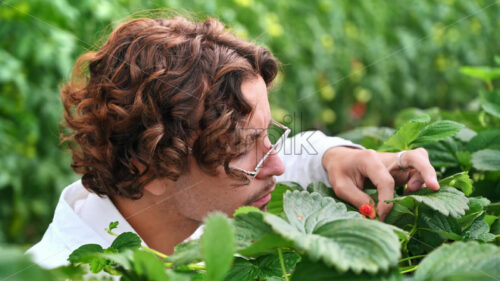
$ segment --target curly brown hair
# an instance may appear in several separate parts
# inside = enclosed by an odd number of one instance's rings
[[[82,182],[85,187],[99,195],[118,196],[135,199],[142,197],[144,185],[156,178],[166,178],[176,181],[187,169],[190,150],[200,167],[207,173],[216,174],[216,168],[222,165],[229,176],[245,178],[227,166],[229,162],[243,153],[240,148],[245,142],[240,138],[235,136],[253,110],[242,95],[241,88],[242,81],[247,78],[261,76],[269,88],[278,71],[278,62],[267,49],[238,38],[215,19],[208,19],[202,22],[193,22],[181,17],[167,19],[138,18],[119,25],[99,50],[82,55],[76,62],[72,80],[62,88],[61,97],[65,109],[63,126],[69,128],[69,132],[61,133],[61,143],[66,143],[72,152],[73,160],[71,165],[75,172],[82,174]],[[142,172],[132,159],[146,167]]]

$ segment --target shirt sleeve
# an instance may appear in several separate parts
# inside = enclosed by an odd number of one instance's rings
[[[305,188],[308,184],[320,181],[329,186],[330,185],[327,173],[323,167],[322,162],[322,158],[324,154],[328,149],[339,146],[345,146],[362,149],[363,147],[352,142],[339,137],[330,137],[319,131],[308,131],[299,133],[293,137],[286,139],[284,145],[278,153],[285,165],[285,173],[276,177],[276,181],[293,181],[298,183]]]

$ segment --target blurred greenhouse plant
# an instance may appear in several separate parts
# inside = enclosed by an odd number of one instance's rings
[[[435,107],[452,110],[467,108],[482,82],[464,78],[460,71],[461,66],[491,65],[494,55],[500,53],[499,21],[500,7],[496,0],[353,1],[247,0],[140,1],[136,0],[52,0],[0,1],[0,225],[0,242],[29,244],[38,240],[50,221],[60,190],[77,177],[69,168],[70,158],[58,145],[58,126],[61,116],[58,87],[69,79],[72,65],[77,57],[87,50],[92,50],[122,19],[145,9],[169,9],[199,18],[214,16],[222,20],[240,36],[269,47],[283,64],[270,99],[273,107],[273,117],[280,120],[287,114],[300,113],[302,127],[295,130],[318,128],[333,134],[360,126],[393,126],[396,113],[409,106],[422,108]]]

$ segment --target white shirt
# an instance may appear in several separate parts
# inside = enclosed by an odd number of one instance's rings
[[[114,231],[115,233],[130,232],[136,233],[107,196],[100,197],[84,188],[80,179],[65,188],[62,192],[54,214],[53,220],[46,231],[41,241],[28,250],[27,253],[31,254],[35,262],[46,268],[53,268],[68,264],[67,259],[72,251],[84,244],[98,244],[105,248],[110,246],[115,237],[104,231],[111,221],[119,221],[118,227]],[[336,137],[328,137],[318,131],[308,131],[287,139],[279,154],[285,165],[286,169],[283,175],[276,177],[276,181],[294,181],[304,186],[312,182],[321,181],[330,186],[328,177],[322,165],[322,157],[325,151],[336,146],[349,146],[362,148],[349,141]],[[198,239],[202,233],[202,227],[199,227],[187,240]]]

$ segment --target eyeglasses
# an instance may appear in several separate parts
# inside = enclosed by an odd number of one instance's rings
[[[240,168],[232,166],[230,168],[240,171],[253,178],[255,178],[263,164],[270,155],[274,152],[278,152],[283,146],[285,140],[288,136],[291,131],[289,128],[273,120],[272,120],[270,125],[267,129],[267,135],[263,136],[268,138],[271,143],[271,147],[263,157],[257,164],[254,170],[250,171]]]

